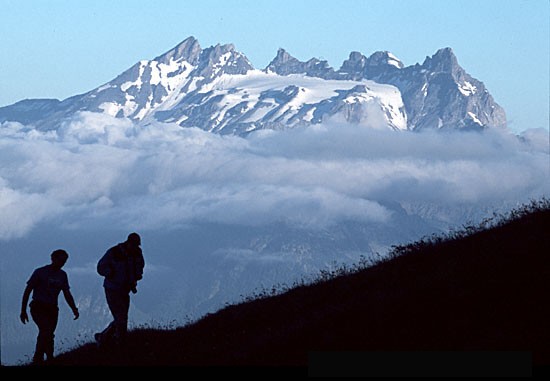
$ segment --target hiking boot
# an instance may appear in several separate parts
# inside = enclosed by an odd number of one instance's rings
[[[96,344],[99,348],[100,347],[104,344],[104,341],[101,333],[96,333],[94,335],[94,339],[96,340]]]
[[[31,365],[44,365],[44,359],[42,354],[42,356],[34,355],[32,360]]]

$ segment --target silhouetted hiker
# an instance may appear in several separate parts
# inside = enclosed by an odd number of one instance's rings
[[[100,333],[95,333],[95,338],[98,344],[101,345],[111,342],[119,344],[124,340],[127,332],[128,316],[130,304],[130,291],[137,293],[137,282],[142,279],[144,264],[144,260],[140,246],[141,244],[141,237],[136,233],[130,233],[126,241],[109,248],[97,264],[97,272],[105,278],[103,284],[107,303],[113,317],[113,321]]]
[[[28,281],[23,294],[20,318],[23,324],[29,321],[27,313],[27,305],[32,291],[32,299],[30,305],[30,310],[32,318],[39,330],[36,342],[35,352],[33,358],[33,363],[39,364],[44,362],[44,354],[47,361],[53,360],[54,348],[54,334],[58,320],[58,295],[62,290],[65,299],[74,314],[74,320],[79,319],[79,312],[71,293],[67,275],[62,268],[65,264],[68,258],[68,254],[65,250],[59,249],[51,252],[51,264],[35,269]]]

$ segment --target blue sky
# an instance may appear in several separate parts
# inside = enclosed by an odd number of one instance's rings
[[[195,36],[203,48],[218,44],[233,43],[237,50],[245,54],[256,68],[263,69],[275,56],[278,48],[283,48],[297,58],[304,61],[314,57],[327,60],[333,68],[339,68],[351,51],[358,51],[368,56],[378,50],[388,50],[401,59],[406,66],[419,63],[442,47],[451,47],[467,72],[484,83],[497,102],[506,109],[510,129],[516,131],[549,126],[550,4],[548,0],[350,0],[343,1],[307,0],[204,0],[200,1],[86,0],[0,0],[0,12],[3,16],[0,25],[0,107],[27,98],[65,98],[91,90],[112,79],[141,59],[151,59],[170,49],[189,36]]]

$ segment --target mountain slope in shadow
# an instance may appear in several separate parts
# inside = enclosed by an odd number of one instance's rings
[[[374,265],[336,271],[315,281],[272,294],[258,295],[238,304],[228,306],[183,327],[162,330],[147,328],[131,330],[125,347],[99,350],[92,342],[57,356],[52,365],[95,366],[113,365],[146,366],[269,366],[303,367],[308,365],[308,354],[315,351],[529,351],[535,366],[550,364],[550,296],[549,292],[550,266],[550,202],[543,200],[514,211],[498,221],[452,233],[445,237],[433,237],[395,248],[391,257]]]

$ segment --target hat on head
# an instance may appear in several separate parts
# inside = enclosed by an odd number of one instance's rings
[[[141,239],[138,233],[132,232],[134,233],[130,233],[127,238],[127,242],[132,243],[138,246],[142,245],[141,244]]]

